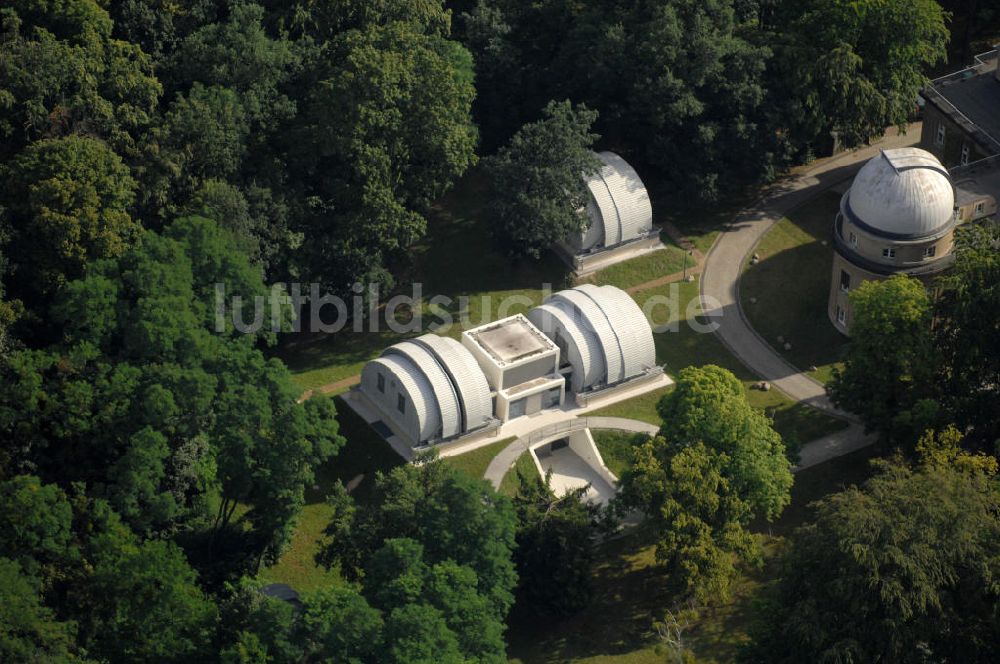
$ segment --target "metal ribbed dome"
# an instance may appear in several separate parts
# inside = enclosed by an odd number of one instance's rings
[[[942,231],[953,222],[955,211],[955,191],[947,171],[931,153],[915,148],[884,150],[879,156],[870,160],[858,173],[845,200],[845,211],[854,223],[871,232],[891,238],[911,239],[931,236]]]

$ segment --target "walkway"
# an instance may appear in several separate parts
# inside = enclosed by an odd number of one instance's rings
[[[503,478],[521,455],[527,451],[531,440],[531,431],[521,436],[496,455],[490,463],[484,475],[485,479],[491,482],[495,488],[499,489]],[[605,417],[587,417],[587,427],[593,429],[612,429],[638,433],[655,434],[658,430],[657,426],[641,421],[623,418]]]
[[[853,419],[850,415],[835,408],[826,394],[825,387],[793,366],[776,352],[751,326],[745,316],[739,302],[739,278],[755,246],[768,231],[791,211],[825,190],[854,175],[866,161],[885,149],[913,145],[919,140],[919,125],[911,125],[907,133],[899,136],[893,129],[877,144],[825,160],[775,185],[757,205],[741,212],[731,224],[723,230],[708,254],[701,283],[701,291],[707,312],[719,326],[716,333],[733,354],[756,373],[796,401],[802,402],[836,416]]]
[[[847,429],[803,446],[797,471],[875,443],[875,437],[866,434],[854,416],[836,408],[828,397],[824,386],[792,365],[775,351],[750,325],[741,306],[739,295],[739,280],[754,248],[767,232],[791,211],[826,190],[854,175],[864,163],[882,150],[915,145],[919,140],[921,126],[917,123],[909,126],[905,134],[890,130],[882,140],[871,146],[839,155],[805,168],[799,173],[773,186],[757,205],[740,213],[720,235],[706,258],[701,285],[701,293],[706,312],[718,324],[717,335],[732,353],[752,370],[794,400],[851,422]]]

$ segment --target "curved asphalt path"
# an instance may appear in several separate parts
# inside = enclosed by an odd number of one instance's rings
[[[756,245],[768,231],[791,211],[825,190],[854,175],[868,159],[878,155],[880,150],[914,145],[919,141],[920,125],[910,125],[906,134],[898,134],[893,129],[877,144],[828,159],[775,185],[756,205],[741,212],[721,233],[707,256],[701,282],[701,294],[706,312],[718,326],[716,334],[732,353],[754,372],[793,399],[850,422],[848,429],[804,445],[798,470],[861,448],[874,442],[874,437],[866,435],[854,416],[835,407],[827,395],[823,385],[795,367],[777,353],[750,325],[740,304],[739,283],[743,268],[747,264]]]
[[[499,489],[503,478],[513,466],[518,458],[528,449],[531,432],[520,437],[505,448],[492,459],[483,477],[493,484],[494,488]],[[645,422],[625,418],[603,417],[582,417],[587,420],[588,428],[595,429],[612,429],[654,435],[658,432],[659,427]]]

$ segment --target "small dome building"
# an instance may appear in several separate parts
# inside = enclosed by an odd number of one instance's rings
[[[567,238],[566,243],[572,252],[579,255],[606,249],[648,237],[652,230],[652,210],[649,195],[637,172],[620,156],[610,151],[596,154],[602,165],[598,172],[585,177],[590,196],[586,209],[588,225],[584,231]]]
[[[486,426],[492,421],[493,409],[491,391],[486,378],[472,354],[458,341],[432,334],[425,335],[393,345],[384,351],[381,356],[367,363],[362,370],[359,390],[416,445],[458,437]]]
[[[560,350],[561,365],[568,368],[567,382],[573,393],[582,393],[614,385],[643,375],[657,368],[652,330],[643,312],[629,295],[616,287],[586,284],[556,293],[528,314],[528,319],[553,341]]]
[[[835,221],[835,253],[828,309],[829,318],[839,330],[848,335],[853,317],[849,294],[864,281],[883,280],[895,274],[907,274],[929,282],[953,263],[954,230],[959,222],[956,190],[949,173],[931,153],[915,148],[902,148],[883,151],[864,165],[841,200],[840,210]]]

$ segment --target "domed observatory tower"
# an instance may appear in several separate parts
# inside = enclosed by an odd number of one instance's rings
[[[856,176],[851,187],[842,198],[835,224],[835,254],[827,314],[836,327],[845,334],[849,333],[853,315],[849,297],[851,291],[865,281],[884,280],[895,274],[907,274],[929,283],[952,264],[954,231],[959,221],[956,205],[956,191],[949,173],[931,153],[915,148],[903,148],[884,151],[865,165]]]
[[[595,155],[602,165],[598,172],[584,177],[590,194],[586,208],[580,212],[586,215],[587,225],[584,230],[565,239],[558,247],[578,273],[589,272],[617,261],[633,257],[637,253],[662,248],[658,235],[652,228],[652,208],[647,190],[635,169],[616,153],[602,152]]]

